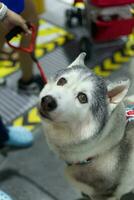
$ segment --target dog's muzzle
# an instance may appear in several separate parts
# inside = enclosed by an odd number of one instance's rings
[[[55,99],[55,98],[50,95],[48,95],[44,97],[41,99],[41,110],[44,112],[49,112],[55,110],[57,107],[57,103]]]

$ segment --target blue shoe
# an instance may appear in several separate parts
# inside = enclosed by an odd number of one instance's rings
[[[14,200],[4,192],[0,190],[0,200]]]
[[[27,128],[21,127],[9,127],[8,130],[9,131],[8,134],[9,138],[5,143],[6,146],[14,147],[18,147],[17,148],[19,147],[22,148],[29,147],[33,144],[34,138],[31,132],[26,129]]]

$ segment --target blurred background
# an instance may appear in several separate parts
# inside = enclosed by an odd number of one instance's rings
[[[118,11],[112,11],[111,15],[109,10],[106,12],[98,6],[99,1],[95,0],[93,5],[90,1],[54,0],[32,0],[34,1],[39,20],[39,26],[36,43],[35,54],[46,74],[48,78],[54,75],[57,70],[65,68],[83,51],[87,52],[86,65],[97,74],[111,81],[128,77],[132,82],[129,94],[133,93],[134,89],[133,78],[134,80],[134,68],[132,65],[134,53],[134,37],[132,32],[134,24],[133,12],[128,16],[127,8],[123,14]],[[42,131],[41,121],[37,110],[38,94],[30,93],[18,90],[18,82],[22,72],[19,63],[18,51],[11,49],[5,44],[0,55],[0,114],[5,124],[9,126],[22,126],[33,132],[35,139],[35,143],[31,148],[15,151],[10,151],[7,153],[3,149],[0,158],[0,188],[12,196],[13,200],[73,200],[80,199],[81,195],[78,191],[74,190],[64,176],[64,171],[65,163],[58,158],[49,149]],[[13,39],[13,44],[20,45],[20,37]],[[34,74],[40,74],[35,64],[33,65]],[[133,199],[133,197],[127,197],[127,199]],[[30,14],[30,7],[28,11]]]

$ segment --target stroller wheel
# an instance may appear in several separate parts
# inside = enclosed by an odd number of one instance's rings
[[[81,27],[83,24],[83,10],[82,10],[78,8],[77,11],[77,15],[78,23]]]
[[[90,40],[86,37],[82,37],[80,40],[79,44],[80,46],[80,52],[86,52],[87,54],[87,59],[90,59],[92,55],[93,47],[93,45]]]
[[[82,16],[82,10],[77,8],[72,8],[74,9],[67,9],[65,13],[66,22],[66,26],[68,26],[70,28],[78,26],[78,25],[82,26],[83,21]]]
[[[68,18],[67,18],[65,23],[67,27],[72,28],[73,27],[72,20]]]
[[[65,13],[66,17],[72,18],[73,16],[73,10],[71,9],[67,9]]]
[[[72,18],[73,20],[73,10],[71,9],[67,9],[65,13],[66,21],[66,26],[70,28],[73,27]]]

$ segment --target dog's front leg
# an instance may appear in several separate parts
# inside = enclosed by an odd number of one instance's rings
[[[111,197],[106,200],[120,200],[115,197]]]
[[[120,200],[115,197],[111,197],[109,198],[105,197],[107,198],[102,197],[98,198],[100,197],[96,197],[92,199],[95,200]]]

